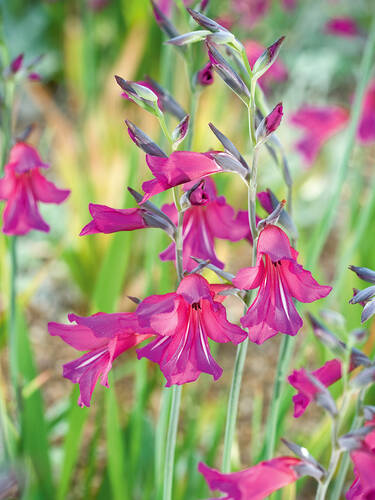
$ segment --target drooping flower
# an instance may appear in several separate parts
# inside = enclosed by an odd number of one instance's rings
[[[89,209],[92,219],[80,232],[80,236],[91,234],[102,233],[108,234],[121,231],[129,231],[146,228],[159,228],[164,230],[172,236],[175,229],[171,220],[159,211],[151,211],[145,206],[126,209],[116,209],[103,205],[93,204],[89,204]]]
[[[66,199],[71,191],[58,189],[52,182],[46,180],[44,176],[40,173],[40,168],[48,168],[49,165],[42,161],[37,151],[31,146],[23,142],[19,142],[13,146],[10,152],[9,162],[5,166],[5,176],[0,179],[0,200],[7,201],[3,216],[4,223],[3,232],[10,235],[23,235],[34,229],[48,232],[50,228],[42,218],[38,209],[38,202],[61,204]]]
[[[249,339],[259,345],[279,332],[290,335],[296,335],[303,323],[293,303],[293,297],[301,302],[312,302],[328,295],[331,290],[330,286],[321,286],[315,281],[310,272],[304,269],[297,261],[298,253],[291,247],[287,235],[278,227],[274,225],[267,225],[260,233],[257,246],[257,261],[255,267],[241,269],[232,282],[236,287],[244,289],[254,289],[259,287],[258,293],[254,301],[241,321],[242,327],[249,327]]]
[[[208,338],[220,343],[232,342],[238,344],[246,338],[246,333],[237,326],[227,321],[225,307],[215,297],[216,289],[212,289],[207,281],[201,276],[197,274],[192,274],[183,278],[175,293],[170,293],[163,295],[152,295],[141,302],[136,311],[141,325],[150,328],[157,333],[156,339],[137,351],[139,358],[145,357],[158,364],[167,381],[166,386],[185,384],[196,380],[202,372],[211,374],[216,381],[221,375],[223,370],[212,357],[209,346]]]
[[[81,317],[71,313],[68,317],[69,321],[77,323],[73,325],[52,322],[48,323],[48,331],[53,336],[59,336],[65,342],[79,351],[88,351],[87,353],[75,360],[63,365],[63,376],[73,382],[79,384],[80,392],[78,402],[79,406],[90,406],[91,397],[99,377],[102,385],[108,388],[108,374],[112,367],[112,363],[120,354],[148,338],[153,334],[151,330],[140,326],[135,313],[98,313],[88,317]]]
[[[196,262],[190,257],[197,257],[205,260],[209,259],[211,263],[220,268],[224,268],[224,263],[219,260],[216,255],[214,245],[215,238],[225,239],[231,241],[238,241],[247,237],[249,233],[248,215],[243,216],[235,213],[234,209],[228,204],[223,196],[217,196],[215,184],[211,178],[206,178],[190,194],[190,207],[184,212],[183,229],[183,262],[185,270],[190,271],[196,266]],[[172,221],[177,225],[178,213],[174,204],[167,204],[162,207],[162,211],[169,216]],[[167,249],[160,254],[161,261],[175,260],[175,246],[173,242]],[[184,189],[188,191],[191,183],[185,185]]]
[[[365,437],[361,445],[358,449],[353,450],[350,454],[351,459],[354,465],[354,474],[355,478],[350,488],[346,494],[346,500],[370,500],[375,498],[375,482],[374,478],[375,462],[375,431],[373,430]],[[375,419],[365,422],[365,426],[375,426]]]
[[[178,185],[186,183],[219,172],[224,170],[210,157],[209,153],[201,153],[186,151],[176,151],[166,158],[156,156],[146,155],[146,162],[155,178],[142,184],[142,189],[146,192],[142,202],[147,200],[154,195]]]
[[[305,411],[310,403],[319,392],[318,387],[312,382],[304,368],[294,371],[288,378],[289,383],[296,389],[299,390],[297,394],[293,396],[294,410],[294,417],[299,418]],[[310,373],[326,387],[328,387],[342,378],[342,364],[337,358],[326,362],[322,367]]]
[[[362,105],[361,117],[359,125],[357,135],[358,140],[363,144],[367,144],[375,142],[375,78],[369,84],[366,91]]]
[[[313,106],[306,106],[293,113],[290,120],[293,125],[302,129],[305,133],[303,138],[295,145],[297,150],[303,157],[308,167],[314,162],[320,150],[327,141],[334,135],[344,128],[348,121],[349,115],[347,110],[338,106],[321,107]]]
[[[278,58],[267,71],[259,78],[258,82],[260,86],[264,92],[268,93],[271,87],[274,82],[282,82],[286,80],[288,76],[287,70],[282,62]],[[253,68],[254,64],[257,60],[264,52],[266,48],[255,40],[249,40],[244,43],[247,56],[249,60],[251,68]]]
[[[359,35],[359,30],[357,25],[354,19],[350,17],[344,17],[335,17],[329,20],[325,25],[325,32],[333,35],[347,37],[352,38]]]
[[[292,457],[280,457],[261,462],[254,466],[238,472],[224,474],[200,462],[198,468],[207,481],[208,485],[212,491],[219,491],[228,495],[220,498],[227,500],[261,500],[267,497],[273,492],[281,488],[298,480],[303,474],[299,472],[299,466],[304,463],[301,459]],[[212,499],[210,500],[219,500],[219,498]]]

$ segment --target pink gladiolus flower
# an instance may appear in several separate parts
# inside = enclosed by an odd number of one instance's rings
[[[273,492],[299,479],[300,475],[297,467],[303,463],[301,459],[290,457],[279,457],[267,461],[261,462],[254,466],[239,472],[224,474],[200,462],[198,468],[207,481],[208,485],[212,491],[219,491],[226,494],[226,497],[219,497],[225,500],[261,500],[267,497]],[[212,500],[219,500],[219,498],[211,499]]]
[[[0,200],[5,200],[7,201],[3,216],[4,223],[3,232],[10,235],[23,235],[34,229],[48,232],[50,228],[42,218],[39,212],[37,203],[39,202],[60,204],[66,199],[71,191],[58,189],[53,183],[46,180],[44,176],[40,173],[39,168],[48,168],[49,165],[42,161],[37,151],[31,146],[20,141],[11,148],[9,161],[5,167],[5,176],[0,179]]]
[[[362,112],[357,135],[359,141],[363,144],[367,144],[375,141],[375,78],[370,83],[366,91],[362,106]]]
[[[292,299],[293,297],[301,302],[312,302],[328,295],[332,287],[319,285],[309,272],[296,262],[298,254],[291,246],[287,235],[278,227],[274,225],[267,225],[260,233],[257,246],[257,261],[255,267],[241,269],[232,282],[236,287],[244,289],[254,289],[259,287],[258,293],[254,301],[241,321],[242,327],[249,327],[249,339],[259,345],[279,332],[295,336],[303,324],[302,319],[297,312]]]
[[[197,81],[200,85],[205,86],[211,85],[214,81],[214,74],[212,64],[213,63],[209,62],[197,73]]]
[[[192,274],[183,278],[175,293],[169,293],[165,295],[153,295],[143,300],[136,310],[141,325],[150,328],[158,334],[156,339],[137,351],[139,358],[145,357],[158,364],[167,381],[167,387],[175,384],[179,385],[195,381],[202,372],[211,374],[216,381],[221,375],[223,370],[215,361],[210,352],[208,337],[217,342],[222,343],[231,342],[238,344],[246,338],[246,333],[237,326],[228,322],[224,306],[215,299],[216,289],[212,289],[207,281],[201,276],[197,274]]]
[[[75,322],[75,325],[69,325],[52,322],[48,323],[48,331],[53,336],[59,336],[65,342],[79,351],[89,351],[74,361],[68,363],[63,366],[63,376],[74,383],[78,383],[80,388],[80,395],[78,401],[79,406],[90,406],[91,397],[99,377],[103,386],[108,387],[108,374],[112,367],[112,363],[120,354],[150,337],[152,333],[150,329],[142,328],[139,324],[136,313],[116,313],[110,314],[98,313],[88,317],[80,317],[74,314],[68,316],[69,322]]]
[[[89,234],[102,233],[108,234],[120,231],[129,231],[148,227],[142,216],[144,212],[141,208],[119,209],[114,209],[104,205],[95,204],[89,203],[89,211],[93,219],[81,230],[80,235],[81,236]]]
[[[319,107],[307,106],[300,109],[291,116],[291,123],[305,131],[305,135],[302,140],[296,144],[296,148],[302,155],[307,165],[310,166],[315,160],[321,148],[331,137],[342,129],[348,123],[349,114],[347,110],[341,107],[336,106],[324,107]]]
[[[209,259],[211,263],[220,268],[224,268],[224,263],[219,260],[216,255],[214,245],[215,238],[225,239],[231,241],[238,241],[247,237],[249,233],[248,213],[245,212],[246,217],[236,216],[233,208],[226,203],[225,197],[217,195],[215,184],[212,179],[208,178],[193,191],[190,197],[191,207],[184,212],[183,231],[183,262],[185,270],[190,271],[196,267],[196,263],[191,257],[197,257],[205,260]],[[178,214],[174,203],[163,205],[162,210],[177,225]],[[175,260],[175,246],[173,242],[167,249],[160,254],[161,261]],[[183,189],[187,190],[192,186],[186,185]]]
[[[293,396],[294,410],[294,417],[299,418],[304,412],[314,398],[319,392],[319,390],[309,378],[305,369],[303,368],[294,371],[288,378],[289,383],[296,389],[299,390],[297,394]],[[326,362],[322,367],[310,373],[316,378],[326,387],[328,387],[338,381],[342,376],[342,363],[337,359],[333,359],[333,360]]]
[[[365,438],[360,448],[355,450],[350,453],[350,456],[354,465],[354,473],[355,479],[346,495],[346,500],[370,500],[375,498],[375,482],[374,478],[375,464],[375,431],[371,431]],[[366,422],[366,426],[370,425],[375,426],[375,418],[374,420]]]
[[[325,25],[325,32],[329,34],[346,37],[350,37],[351,38],[359,35],[359,31],[356,23],[354,19],[350,17],[335,17],[328,21]]]
[[[272,65],[266,72],[266,73],[259,78],[258,82],[264,92],[268,93],[270,88],[274,82],[282,82],[286,80],[288,76],[287,70],[282,62],[278,58]],[[254,40],[248,40],[244,44],[246,52],[251,68],[253,68],[254,64],[258,58],[262,55],[266,48],[256,41]]]
[[[223,171],[220,167],[214,160],[210,158],[209,153],[201,153],[186,151],[176,151],[166,158],[154,156],[146,155],[146,161],[155,178],[142,184],[145,195],[142,201],[143,202],[155,195],[172,187],[192,181],[219,172]]]

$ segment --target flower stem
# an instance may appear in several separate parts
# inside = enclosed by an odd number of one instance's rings
[[[17,405],[19,402],[18,366],[17,339],[16,299],[16,288],[17,266],[17,238],[14,236],[10,238],[10,299],[9,319],[8,334],[10,366],[10,374]]]
[[[182,386],[174,385],[171,390],[172,392],[172,399],[167,438],[165,459],[164,480],[163,500],[172,500],[172,489],[174,465],[176,440],[178,425],[181,394]]]
[[[227,412],[225,432],[222,468],[222,472],[226,473],[230,472],[231,456],[232,446],[234,438],[235,429],[238,411],[238,404],[242,378],[244,365],[246,357],[249,339],[247,339],[238,346],[236,356],[234,367],[232,382],[230,390]]]

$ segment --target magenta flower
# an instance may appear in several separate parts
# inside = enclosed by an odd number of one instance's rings
[[[197,72],[197,81],[200,85],[205,86],[211,85],[214,81],[214,75],[212,63],[209,61],[202,69]]]
[[[322,107],[306,106],[300,109],[291,116],[291,123],[305,131],[304,138],[296,144],[296,149],[300,152],[308,167],[314,162],[321,148],[329,139],[343,128],[348,123],[349,114],[347,110],[338,106]]]
[[[271,87],[274,82],[282,82],[286,80],[288,76],[287,70],[282,62],[278,58],[272,65],[266,72],[266,73],[259,78],[258,82],[260,86],[264,92],[268,93]],[[258,58],[262,55],[266,48],[256,41],[254,40],[249,40],[244,43],[247,56],[250,63],[252,69],[254,64]]]
[[[244,289],[254,289],[259,287],[258,293],[254,301],[241,321],[242,326],[249,328],[249,339],[259,345],[279,332],[295,336],[302,326],[303,322],[297,311],[293,302],[293,297],[301,302],[312,302],[328,295],[332,287],[319,285],[308,271],[298,264],[296,259],[298,254],[290,245],[287,235],[278,227],[274,225],[267,225],[260,233],[257,246],[257,261],[255,267],[241,269],[232,282],[236,287]]]
[[[299,390],[297,394],[293,396],[294,410],[294,417],[299,418],[305,411],[311,402],[319,392],[319,388],[312,382],[304,368],[294,371],[288,378],[289,383],[296,389]],[[326,387],[328,387],[338,381],[342,376],[342,363],[337,359],[333,359],[333,360],[326,362],[322,367],[310,373]]]
[[[50,228],[41,217],[38,208],[38,202],[61,204],[66,199],[71,191],[58,189],[53,183],[46,180],[44,176],[40,173],[39,168],[48,168],[49,165],[42,161],[37,151],[31,146],[20,141],[11,148],[9,161],[5,166],[5,176],[0,179],[0,200],[7,201],[3,216],[4,223],[3,232],[10,235],[23,235],[34,229],[48,232]]]
[[[141,325],[150,328],[157,333],[156,339],[137,351],[139,358],[145,357],[158,364],[167,381],[166,386],[179,385],[195,381],[202,372],[211,374],[215,380],[221,376],[222,368],[216,363],[211,354],[208,342],[208,338],[220,343],[232,342],[237,344],[246,339],[246,333],[237,326],[228,322],[224,306],[215,299],[216,289],[212,289],[208,282],[201,276],[197,274],[192,274],[183,278],[177,289],[176,293],[170,293],[163,295],[153,295],[143,300],[136,311]]]
[[[359,35],[359,31],[356,23],[354,19],[350,17],[336,17],[329,20],[325,25],[325,32],[333,35],[347,37],[351,38]]]
[[[371,431],[364,439],[361,447],[352,451],[350,454],[351,459],[354,465],[354,473],[355,479],[346,495],[346,500],[370,500],[375,498],[375,482],[374,478],[375,462],[375,431]],[[375,426],[375,418],[371,421],[366,422],[366,426]]]
[[[114,209],[108,206],[90,203],[89,206],[89,212],[93,219],[80,231],[80,236],[90,234],[103,233],[108,234],[120,231],[129,231],[148,227],[142,216],[143,211],[141,208],[119,209]]]
[[[298,469],[303,462],[301,459],[290,457],[279,457],[270,460],[261,462],[254,466],[239,472],[224,474],[200,462],[198,468],[207,481],[208,485],[212,491],[219,491],[228,495],[224,497],[220,496],[221,500],[261,500],[267,497],[273,492],[281,488],[298,480],[301,475]],[[218,497],[210,500],[220,500]]]
[[[363,144],[368,144],[375,141],[375,78],[370,83],[366,91],[363,102],[362,107],[361,117],[358,130],[357,135],[358,140]]]
[[[186,151],[176,151],[166,158],[157,156],[146,155],[146,161],[155,178],[142,184],[145,195],[142,201],[143,202],[155,195],[172,187],[192,181],[219,172],[223,171],[212,158],[211,160],[209,153],[201,153]]]
[[[233,241],[238,241],[247,237],[250,232],[247,211],[243,217],[238,212],[236,216],[234,209],[226,203],[225,197],[217,195],[215,183],[211,178],[207,178],[191,193],[190,200],[191,206],[184,212],[183,231],[183,262],[185,270],[190,271],[196,267],[196,262],[190,257],[197,257],[205,260],[209,259],[211,263],[220,268],[224,268],[224,263],[219,260],[216,255],[214,241],[217,238]],[[174,203],[163,205],[162,210],[176,225],[179,216]],[[161,260],[175,260],[175,243],[171,243],[160,255]],[[188,183],[184,188],[187,192],[190,187]]]
[[[152,335],[151,330],[140,326],[135,313],[116,313],[110,314],[98,313],[88,317],[81,317],[74,314],[69,314],[68,318],[70,322],[75,322],[75,325],[69,325],[52,322],[48,323],[48,330],[51,336],[59,336],[65,342],[79,351],[89,351],[79,358],[63,366],[63,376],[73,382],[79,384],[80,392],[78,402],[79,406],[90,406],[91,397],[99,377],[102,385],[108,388],[108,374],[112,367],[112,363],[120,354],[148,338]]]

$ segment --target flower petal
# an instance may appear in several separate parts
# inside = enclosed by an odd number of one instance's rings
[[[52,203],[59,204],[63,202],[70,194],[70,190],[65,190],[57,188],[53,183],[44,178],[36,168],[31,173],[31,187],[33,191],[35,199],[42,202],[47,203]]]

